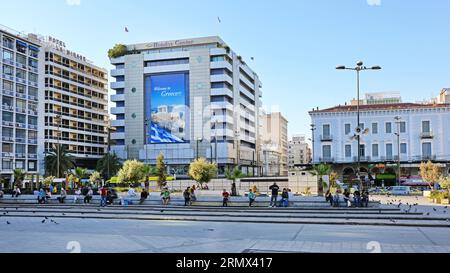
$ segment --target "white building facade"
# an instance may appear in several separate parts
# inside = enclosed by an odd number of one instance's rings
[[[400,156],[402,177],[417,175],[420,163],[429,160],[439,164],[446,174],[450,174],[450,104],[427,104],[399,103],[397,104],[373,105],[361,105],[360,109],[361,117],[361,127],[366,129],[366,134],[361,135],[360,155],[361,159],[361,176],[369,176],[372,168],[376,172],[382,172],[377,166],[384,166],[384,173],[397,174],[396,162],[400,151]],[[316,110],[309,113],[315,126],[314,135],[313,164],[326,163],[333,164],[334,169],[343,174],[345,180],[356,173],[357,164],[357,141],[354,136],[357,120],[356,106],[350,105],[345,105],[322,110]],[[400,138],[396,137],[399,132]]]
[[[218,164],[221,172],[226,166],[239,165],[246,173],[257,174],[260,167],[258,152],[259,111],[261,104],[261,83],[256,73],[251,70],[247,64],[218,37],[205,37],[190,39],[127,45],[128,53],[110,61],[115,67],[110,74],[117,80],[110,85],[117,93],[110,98],[117,105],[110,110],[116,118],[110,124],[117,129],[111,136],[115,144],[112,149],[121,159],[138,159],[150,164],[155,164],[155,158],[162,151],[172,172],[181,175],[187,173],[188,164],[197,157],[203,157]]]

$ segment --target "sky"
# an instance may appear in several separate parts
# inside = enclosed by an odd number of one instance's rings
[[[383,69],[379,71],[365,71],[361,78],[361,93],[400,91],[405,102],[414,102],[437,96],[442,88],[450,87],[450,19],[450,0],[240,0],[119,0],[0,0],[1,12],[0,23],[18,31],[33,32],[52,36],[66,42],[68,48],[84,55],[100,66],[111,69],[107,52],[116,42],[126,44],[218,35],[236,52],[240,55],[259,76],[263,84],[263,103],[268,110],[282,112],[289,122],[289,135],[302,134],[310,135],[309,126],[311,122],[308,112],[317,106],[321,109],[345,103],[356,97],[356,75],[350,71],[335,71],[336,65],[354,66],[361,59],[367,66],[380,65]]]

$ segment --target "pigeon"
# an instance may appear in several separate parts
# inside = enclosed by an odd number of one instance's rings
[[[391,222],[395,223],[397,222],[393,219],[390,219]]]
[[[34,214],[35,214],[35,211],[31,212]]]
[[[431,214],[429,212],[425,215],[429,216]]]
[[[434,208],[432,209],[436,212],[437,211],[436,208]]]
[[[43,217],[47,220],[48,220],[48,217]]]
[[[5,222],[9,225],[11,224],[9,221]]]
[[[67,214],[63,213],[61,214],[64,216]]]
[[[41,223],[45,223],[46,220],[45,219],[41,221]]]
[[[449,206],[445,206],[444,209],[447,209],[448,207]]]
[[[159,211],[162,213],[164,213],[164,210]]]

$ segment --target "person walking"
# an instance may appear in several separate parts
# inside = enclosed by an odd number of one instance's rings
[[[276,207],[277,200],[278,196],[279,189],[280,189],[276,182],[274,184],[269,187],[269,191],[270,189],[272,193],[271,198],[271,199],[269,207]]]
[[[250,189],[249,190],[249,195],[248,193],[249,201],[249,207],[252,207],[252,205],[255,201],[256,197],[256,193],[252,191],[254,190]]]
[[[45,191],[41,188],[38,195],[38,204],[45,204],[46,202],[46,195]]]
[[[191,203],[197,201],[196,195],[195,193],[196,187],[197,186],[193,185],[190,190],[190,201]]]
[[[227,192],[226,189],[224,189],[222,194],[223,200],[223,207],[228,207],[228,202],[230,194],[230,193]]]
[[[183,196],[185,200],[185,202],[184,206],[190,206],[190,187],[189,187],[183,192]]]
[[[100,206],[102,207],[106,207],[107,206],[107,202],[108,190],[104,185],[100,190],[101,200]]]
[[[59,202],[60,203],[62,203],[60,204],[64,203],[67,196],[66,190],[62,187],[60,192],[60,196],[57,198]]]
[[[138,204],[142,205],[148,197],[149,195],[148,191],[144,188],[141,193],[140,198],[140,203]]]
[[[325,197],[327,203],[328,201],[333,208],[333,196],[330,189],[326,192]]]

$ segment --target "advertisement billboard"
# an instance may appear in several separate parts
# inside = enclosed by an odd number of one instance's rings
[[[172,143],[186,143],[189,135],[188,131],[189,113],[189,78],[188,73],[172,73],[166,74],[149,75],[145,77],[146,121],[147,119],[147,143],[153,144]]]

